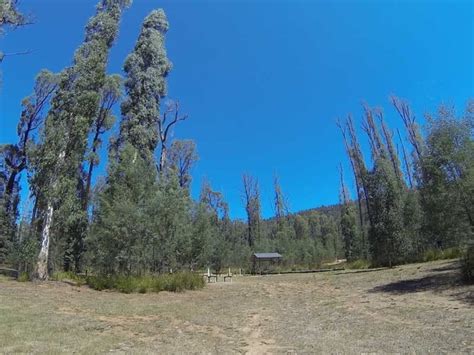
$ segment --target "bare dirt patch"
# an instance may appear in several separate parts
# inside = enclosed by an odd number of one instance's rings
[[[101,292],[56,282],[38,283],[20,283],[4,278],[0,279],[0,352],[57,352],[102,353],[106,352],[135,353],[247,353],[251,354],[295,352],[299,353],[436,352],[472,353],[474,349],[472,340],[474,317],[473,301],[474,287],[463,285],[458,278],[458,261],[442,261],[430,263],[409,265],[391,269],[334,272],[311,274],[296,274],[250,277],[235,277],[232,283],[209,284],[205,289],[180,294],[164,292],[157,294],[122,294],[114,292]]]

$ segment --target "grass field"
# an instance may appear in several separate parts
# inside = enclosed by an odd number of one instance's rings
[[[457,261],[439,261],[429,263],[408,265],[388,270],[361,270],[306,274],[236,277],[232,283],[210,284],[202,290],[182,293],[132,294],[94,291],[84,286],[80,288],[57,282],[36,283],[21,283],[4,278],[0,278],[0,352],[57,352],[102,353],[106,352],[137,353],[292,353],[431,352],[470,353],[474,352],[474,286],[461,285],[457,277],[459,265]]]

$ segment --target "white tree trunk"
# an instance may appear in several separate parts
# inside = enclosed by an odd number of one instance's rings
[[[53,202],[50,197],[47,206],[46,217],[44,223],[41,236],[41,248],[40,252],[38,256],[35,275],[38,279],[42,280],[46,280],[48,277],[48,264],[49,256],[50,234],[54,209]],[[65,152],[64,150],[59,153],[58,160],[56,167],[56,173],[59,169],[59,168],[63,162],[65,156]],[[53,190],[56,184],[53,184]]]
[[[160,157],[159,168],[160,172],[163,172],[166,163],[167,155],[167,148],[165,144],[162,144]]]
[[[48,262],[49,252],[50,236],[50,232],[52,221],[53,214],[54,210],[50,201],[47,207],[47,211],[45,220],[42,231],[41,240],[41,249],[38,258],[36,268],[36,277],[41,280],[46,280],[48,277]]]

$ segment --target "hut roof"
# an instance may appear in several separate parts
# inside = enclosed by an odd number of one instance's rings
[[[253,256],[257,259],[275,259],[282,258],[282,255],[278,253],[274,252],[270,253],[254,253]]]

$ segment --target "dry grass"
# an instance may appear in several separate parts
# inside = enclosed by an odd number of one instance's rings
[[[0,279],[0,352],[57,352],[101,353],[114,351],[125,353],[218,353],[296,353],[426,352],[474,352],[472,339],[474,318],[473,301],[474,286],[465,286],[458,283],[458,261],[439,261],[429,263],[408,265],[389,270],[365,270],[233,278],[235,282],[211,284],[202,290],[179,294],[163,292],[158,294],[126,294],[94,291],[85,287],[78,288],[57,282],[36,284]]]

